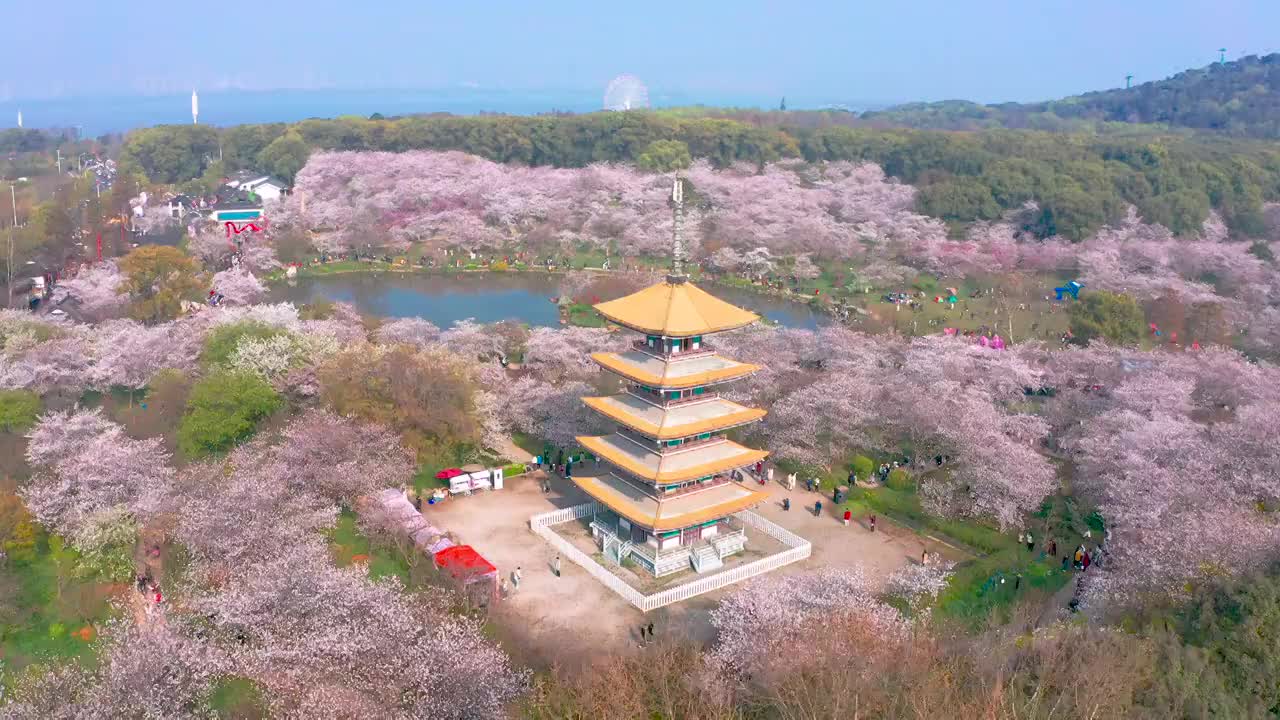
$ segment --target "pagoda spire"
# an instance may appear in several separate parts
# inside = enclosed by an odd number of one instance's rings
[[[678,172],[674,179],[672,194],[673,217],[672,264],[668,282],[675,284],[683,283],[687,280],[687,276],[684,272],[683,266],[685,258],[685,251],[682,234],[683,224],[683,184]]]

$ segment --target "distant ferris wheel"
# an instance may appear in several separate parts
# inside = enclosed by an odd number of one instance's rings
[[[647,88],[639,78],[628,74],[622,74],[612,79],[606,89],[604,97],[603,108],[610,111],[624,111],[649,108],[649,100]]]

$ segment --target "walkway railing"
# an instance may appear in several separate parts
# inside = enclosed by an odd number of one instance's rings
[[[556,511],[533,516],[530,520],[531,529],[559,551],[567,559],[583,568],[594,577],[635,606],[642,607],[645,599],[642,594],[549,528],[553,525],[593,516],[600,506],[595,501]]]
[[[812,546],[808,541],[751,511],[741,512],[733,515],[745,525],[760,531],[786,545],[788,549],[753,562],[699,579],[650,595],[644,595],[553,531],[550,526],[594,515],[602,507],[595,501],[569,508],[533,516],[530,520],[531,529],[546,540],[562,554],[642,611],[646,612],[728,586],[810,557]]]

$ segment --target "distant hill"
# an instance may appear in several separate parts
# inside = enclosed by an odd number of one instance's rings
[[[1280,139],[1280,52],[1261,57],[1251,55],[1235,61],[1185,71],[1166,79],[1145,83],[1126,89],[1104,90],[1047,102],[986,105],[956,100],[933,103],[913,103],[862,114],[858,119],[867,124],[930,129],[978,129],[996,127],[1066,130],[1102,123],[1133,123],[1156,124],[1222,132],[1237,136]]]

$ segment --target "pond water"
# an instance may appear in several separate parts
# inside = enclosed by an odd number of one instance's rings
[[[515,320],[534,326],[559,326],[558,307],[550,300],[559,293],[559,276],[540,274],[490,273],[428,274],[370,273],[345,274],[309,277],[275,286],[269,296],[270,301],[301,304],[323,299],[351,303],[360,313],[384,317],[421,317],[443,328],[463,319],[472,318],[481,323]],[[830,318],[802,304],[740,290],[707,284],[704,288],[724,300],[752,310],[785,327],[813,329],[830,322]]]

